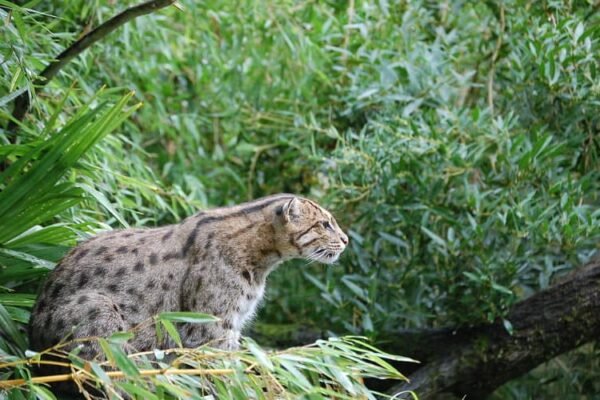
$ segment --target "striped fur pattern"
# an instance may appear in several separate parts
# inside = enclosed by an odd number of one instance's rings
[[[225,349],[236,349],[242,328],[252,318],[264,292],[267,275],[280,263],[296,257],[330,264],[336,261],[347,245],[348,239],[329,212],[310,200],[289,194],[279,194],[236,206],[209,210],[190,217],[178,224],[152,229],[131,229],[104,233],[79,245],[64,258],[50,275],[34,307],[30,322],[30,343],[33,350],[41,350],[54,345],[66,337],[76,338],[109,335],[115,332],[135,328],[136,335],[128,344],[128,351],[141,351],[174,345],[166,341],[159,343],[153,325],[142,323],[158,313],[168,311],[191,311],[209,313],[220,318],[219,322],[208,324],[178,324],[177,328],[185,347],[192,347],[207,344]],[[89,358],[96,357],[99,349],[88,343],[79,355]]]

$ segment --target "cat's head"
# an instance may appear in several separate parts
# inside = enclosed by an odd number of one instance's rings
[[[277,215],[291,251],[295,251],[297,257],[329,264],[335,263],[348,244],[348,237],[341,229],[334,218],[329,212],[310,200],[297,197],[293,198],[277,209]]]

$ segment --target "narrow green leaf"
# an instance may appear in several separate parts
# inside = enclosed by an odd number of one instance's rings
[[[43,386],[37,385],[31,385],[30,387],[36,394],[38,399],[56,400],[55,396],[50,390]]]
[[[436,243],[441,246],[446,248],[446,242],[439,236],[425,227],[421,225],[421,231],[423,232]]]
[[[0,252],[9,256],[25,261],[34,265],[44,267],[50,269],[54,268],[54,263],[34,256],[30,254],[17,251],[0,247]]]
[[[303,390],[310,391],[312,385],[300,370],[293,363],[283,359],[280,360],[281,365],[293,375],[294,379],[293,383],[299,385]]]
[[[211,315],[207,314],[192,312],[180,312],[164,312],[159,314],[158,319],[175,322],[200,323],[206,323],[218,321],[220,319]]]
[[[270,371],[274,370],[274,366],[268,356],[253,340],[249,338],[245,338],[245,343],[247,347],[250,351],[256,358],[259,364],[266,368]]]
[[[17,347],[12,349],[14,353],[22,357],[23,356],[23,352],[27,347],[27,345],[24,337],[19,331],[16,325],[11,318],[5,307],[0,303],[0,331],[3,332],[3,336],[8,339],[12,341]]]
[[[77,187],[79,187],[87,193],[103,207],[112,215],[113,215],[122,226],[129,229],[129,225],[119,212],[118,212],[109,201],[104,194],[98,191],[92,187],[86,184],[77,184]]]
[[[513,292],[508,288],[504,286],[500,285],[496,283],[492,283],[492,288],[496,290],[509,295],[513,295]]]
[[[106,385],[110,385],[112,383],[111,379],[100,365],[94,362],[90,362],[89,365],[90,365],[92,370],[97,377]]]
[[[108,336],[108,341],[115,344],[123,344],[130,340],[134,337],[134,333],[132,332],[115,332],[117,333],[113,333],[109,338]]]
[[[36,225],[20,235],[9,241],[5,245],[8,247],[13,248],[36,243],[55,244],[57,245],[67,243],[72,241],[76,238],[76,234],[66,226],[59,224],[52,225],[43,227],[38,225]]]
[[[120,382],[116,385],[123,390],[128,394],[130,398],[135,398],[153,400],[154,399],[158,400],[160,398],[153,393],[139,386],[139,385],[127,382]],[[138,397],[134,397],[134,395],[140,396]]]
[[[387,241],[399,247],[401,247],[405,249],[409,249],[409,247],[407,243],[398,237],[387,233],[382,231],[378,231],[379,236],[380,236]]]
[[[118,368],[122,371],[128,376],[132,377],[136,377],[140,375],[139,371],[136,365],[132,362],[118,345],[112,345],[111,343],[112,352],[115,362]]]
[[[332,376],[346,391],[352,395],[356,395],[356,391],[352,382],[349,378],[347,374],[344,373],[341,369],[337,367],[335,362],[331,362],[328,369]]]
[[[160,321],[163,327],[164,327],[168,334],[171,338],[179,347],[183,347],[181,338],[178,331],[172,323],[171,321],[164,319]]]

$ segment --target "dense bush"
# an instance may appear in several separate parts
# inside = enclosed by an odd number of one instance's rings
[[[14,196],[18,172],[32,171],[50,140],[104,101],[115,105],[127,90],[136,92],[128,104],[143,103],[124,123],[52,182],[58,208],[50,210],[44,220],[20,221],[20,215],[0,219],[0,312],[19,327],[26,322],[38,283],[74,240],[103,229],[174,222],[206,206],[229,204],[279,191],[302,193],[330,206],[351,237],[351,249],[335,267],[290,265],[275,273],[257,326],[310,326],[340,334],[363,334],[384,342],[391,331],[403,327],[469,325],[503,318],[511,305],[582,263],[596,247],[600,236],[599,185],[599,74],[600,35],[597,7],[588,1],[422,2],[406,2],[196,2],[182,1],[184,13],[173,8],[133,21],[70,63],[56,79],[33,96],[33,108],[12,145],[6,132],[0,156],[16,164],[30,153],[32,163],[4,172],[1,197]],[[0,69],[0,115],[8,121],[15,91],[28,86],[44,64],[82,33],[117,13],[112,1],[42,2],[25,9],[10,5],[0,12],[3,21]],[[549,397],[598,391],[592,384],[568,388],[571,378],[592,383],[591,373],[570,367],[572,371],[546,390]],[[521,398],[532,391],[531,376],[501,389],[507,397]],[[591,360],[597,349],[589,347],[564,362]],[[27,345],[6,342],[0,346],[14,356]],[[549,375],[549,365],[532,374]],[[44,197],[32,200],[51,205]]]

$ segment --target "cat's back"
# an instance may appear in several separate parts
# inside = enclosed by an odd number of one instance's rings
[[[68,253],[50,274],[41,295],[47,294],[47,290],[54,287],[53,291],[61,291],[61,284],[71,289],[70,291],[79,290],[88,287],[108,287],[112,284],[118,285],[124,281],[133,279],[148,272],[148,267],[159,264],[163,255],[160,250],[174,246],[173,242],[179,239],[175,234],[176,226],[168,226],[154,229],[130,229],[103,233],[81,243]]]

